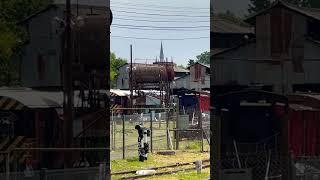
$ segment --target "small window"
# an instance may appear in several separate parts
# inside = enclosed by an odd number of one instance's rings
[[[124,79],[122,79],[122,86],[124,86]]]

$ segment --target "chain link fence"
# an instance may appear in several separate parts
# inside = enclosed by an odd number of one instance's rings
[[[170,117],[167,112],[159,112],[157,113],[152,113],[130,114],[127,115],[123,114],[119,115],[115,115],[111,117],[111,130],[110,134],[111,150],[111,160],[116,159],[127,158],[134,157],[138,155],[138,133],[134,126],[142,124],[145,127],[151,129],[151,135],[149,138],[150,146],[150,150],[154,152],[168,149],[168,146],[170,146],[170,142],[168,142],[167,138],[168,129],[174,128],[174,118]],[[172,138],[173,133],[168,133],[171,135],[168,138]]]
[[[260,152],[259,153],[245,154],[238,154],[226,155],[221,158],[221,165],[222,169],[250,169],[252,174],[252,179],[257,180],[267,180],[271,179],[276,180],[281,180],[282,178],[283,167],[282,164],[283,160],[281,155],[279,154],[274,152],[269,154],[270,153],[264,152],[266,153]]]
[[[111,131],[110,134],[111,150],[111,160],[135,157],[138,155],[138,134],[136,129],[135,131],[135,125],[141,124],[145,127],[151,129],[151,137],[149,137],[150,149],[152,152],[156,152],[166,150],[178,150],[187,151],[196,151],[198,152],[202,150],[209,151],[210,133],[210,118],[209,114],[203,114],[202,119],[202,129],[198,127],[197,120],[193,121],[191,115],[188,124],[189,125],[187,130],[179,131],[177,129],[177,124],[178,114],[171,112],[158,112],[152,113],[131,114],[114,114],[110,117],[111,121],[110,127]],[[177,144],[177,138],[179,142]]]
[[[318,156],[310,156],[308,157],[296,157],[293,162],[294,163],[293,166],[294,166],[293,171],[294,169],[293,174],[295,178],[295,180],[320,180],[320,157]]]

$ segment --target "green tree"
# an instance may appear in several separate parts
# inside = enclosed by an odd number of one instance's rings
[[[111,87],[114,87],[116,82],[115,81],[119,73],[118,70],[120,67],[127,63],[127,61],[126,60],[122,58],[116,57],[115,53],[111,52],[113,53],[110,53],[110,77]]]
[[[204,51],[206,52],[201,53],[201,54],[196,56],[196,60],[190,59],[189,58],[188,65],[189,66],[190,66],[198,62],[201,63],[206,64],[210,64],[210,52]]]
[[[17,22],[18,22],[38,11],[52,1],[50,0],[1,0],[0,3],[0,85],[5,85],[10,86],[12,82],[17,79],[17,70],[16,66],[13,61],[17,56],[19,52],[19,48],[20,44],[26,40],[26,34],[23,28],[17,26]]]
[[[210,64],[210,52],[206,51],[200,54],[201,55],[196,56],[197,60],[196,61],[200,63],[206,64]]]
[[[188,64],[188,66],[190,66],[194,64],[195,64],[195,60],[191,59],[189,59]]]

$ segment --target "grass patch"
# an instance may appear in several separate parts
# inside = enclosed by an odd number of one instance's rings
[[[188,150],[199,150],[201,148],[201,144],[198,142],[189,142],[189,144],[188,142],[186,146],[185,144],[185,149]]]
[[[112,172],[116,172],[134,170],[140,170],[155,167],[170,165],[178,163],[187,162],[192,162],[198,160],[209,159],[209,153],[192,152],[184,151],[179,151],[174,155],[164,155],[150,154],[147,161],[141,162],[140,163],[137,157],[125,159],[126,160],[115,160],[111,161],[111,168]],[[147,179],[166,179],[164,180],[173,179],[200,179],[206,179],[209,175],[206,168],[201,174],[197,174],[196,172],[180,172],[175,174],[157,177],[151,177]],[[112,176],[112,179],[118,179],[125,176]],[[126,176],[132,176],[132,174],[128,175]]]

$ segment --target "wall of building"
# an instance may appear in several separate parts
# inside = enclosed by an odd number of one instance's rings
[[[116,89],[129,89],[129,75],[128,71],[129,65],[125,65],[119,68],[119,74],[116,81]]]
[[[298,43],[299,41],[303,43],[304,38],[307,33],[307,18],[304,16],[287,9],[282,8],[281,11],[282,15],[277,18],[273,18],[272,14],[277,12],[277,7],[265,13],[256,17],[256,46],[257,44],[256,54],[262,57],[267,57],[271,56],[272,44],[272,39],[274,35],[272,33],[272,24],[276,23],[272,21],[277,21],[281,22],[283,26],[282,30],[278,32],[274,32],[278,38],[279,44],[279,45],[281,41],[285,41],[284,37],[286,36],[290,39],[289,46],[290,47],[294,43]],[[292,51],[290,48],[289,49],[287,56],[290,56]],[[289,24],[288,28],[283,27]],[[286,32],[283,32],[284,29],[287,29]],[[280,17],[283,21],[279,21]],[[284,17],[287,16],[288,20]]]
[[[204,66],[199,64],[196,64],[190,67],[190,82],[189,80],[190,85],[190,89],[200,90],[204,88],[210,88],[210,76],[207,72],[208,68]],[[200,68],[200,74],[197,76],[199,76],[197,79],[196,71],[196,67]]]
[[[21,80],[22,86],[29,87],[38,87],[61,86],[61,64],[62,60],[61,41],[61,33],[62,29],[57,31],[57,22],[53,20],[56,17],[63,19],[63,12],[64,6],[58,6],[50,9],[35,16],[26,23],[27,30],[29,33],[30,41],[23,47],[24,51],[22,56],[20,59],[19,64],[21,76]],[[107,12],[106,8],[98,7],[100,8],[92,7],[79,7],[78,12],[76,8],[72,8],[73,15],[79,13],[79,15],[94,13],[99,14]],[[42,66],[43,73],[39,72],[39,65]],[[39,60],[39,56],[42,56],[42,63],[39,64]]]
[[[186,75],[188,76],[185,76],[181,78],[177,79],[173,82],[172,82],[170,86],[172,87],[170,88],[179,89],[181,88],[190,89],[190,75]]]
[[[298,73],[294,71],[292,59],[287,57],[282,70],[280,63],[273,62],[271,57],[267,58],[259,57],[253,57],[248,52],[255,52],[255,46],[251,45],[244,47],[242,47],[229,53],[222,54],[215,57],[212,63],[215,72],[212,77],[214,86],[215,85],[234,84],[247,85],[251,83],[259,83],[267,85],[275,85],[275,91],[281,92],[282,86],[285,86],[286,91],[292,91],[292,84],[316,83],[320,83],[320,78],[317,73],[320,62],[320,45],[305,39],[304,44],[304,56],[302,64],[305,73]],[[279,59],[272,59],[277,60]]]
[[[29,43],[25,47],[25,53],[21,61],[21,78],[23,86],[31,87],[44,85],[49,86],[56,86],[60,85],[60,66],[59,62],[61,59],[61,55],[59,35],[53,30],[53,17],[57,16],[61,16],[61,12],[56,8],[52,8],[44,13],[40,14],[29,21],[28,26],[28,30],[30,39]],[[44,71],[41,77],[38,68],[39,68],[38,61],[39,56],[42,56],[43,62],[43,69]]]

